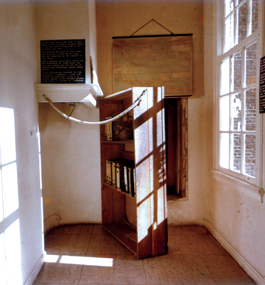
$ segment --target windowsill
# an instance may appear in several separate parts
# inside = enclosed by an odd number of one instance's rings
[[[176,201],[188,201],[188,198],[186,197],[187,196],[183,197],[179,195],[167,195],[167,202]]]
[[[224,173],[218,170],[212,170],[212,174],[214,179],[226,185],[227,186],[231,187],[231,189],[239,191],[250,197],[251,197],[259,201],[261,201],[261,198],[259,192],[259,187],[245,181],[243,181],[239,179]]]

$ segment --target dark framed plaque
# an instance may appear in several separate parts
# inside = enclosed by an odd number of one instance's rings
[[[265,56],[261,58],[260,63],[260,78],[259,95],[259,112],[261,113],[265,113]]]
[[[85,42],[84,38],[79,40],[43,40],[40,42],[41,48],[41,83],[57,84],[78,83],[85,83],[85,66],[86,62],[85,57]]]

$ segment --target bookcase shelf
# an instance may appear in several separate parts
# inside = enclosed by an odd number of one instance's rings
[[[140,105],[139,105],[129,112],[130,121],[132,117],[132,126],[133,140],[105,140],[105,125],[100,126],[101,146],[101,168],[102,190],[102,221],[104,229],[112,235],[127,248],[134,253],[137,258],[145,258],[149,256],[155,256],[167,253],[167,216],[166,183],[166,154],[165,131],[164,106],[164,88],[150,88],[135,87],[106,97],[100,101],[100,121],[108,117],[114,117],[132,105],[139,96],[147,89],[146,93],[142,97]],[[109,168],[106,167],[106,161],[113,161],[115,160],[128,160],[133,161],[134,168],[133,185],[136,197],[128,193],[121,191],[106,181],[109,174]],[[124,178],[121,173],[120,179]]]
[[[106,182],[102,182],[106,187],[110,187],[113,191],[116,191],[122,195],[124,195],[130,198],[135,200],[136,198],[127,193],[120,190],[110,184]]]
[[[137,254],[137,247],[136,230],[132,227],[129,225],[125,223],[121,223],[117,225],[111,224],[107,225],[103,225],[103,228],[107,231],[113,236],[120,242],[135,255]]]

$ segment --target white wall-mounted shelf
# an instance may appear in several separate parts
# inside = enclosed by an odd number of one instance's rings
[[[46,95],[51,101],[55,103],[80,102],[86,97],[90,94],[96,99],[103,96],[102,90],[99,85],[95,84],[35,84],[35,93],[39,102],[47,102],[43,96]]]

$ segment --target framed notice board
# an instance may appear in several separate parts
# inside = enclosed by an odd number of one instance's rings
[[[260,63],[260,77],[259,100],[259,112],[261,113],[265,113],[265,56],[261,58]]]
[[[146,86],[154,87],[165,86],[165,97],[186,96],[192,95],[192,34],[186,35],[137,36],[129,37],[113,37],[113,92],[118,92],[125,89],[136,86]]]
[[[64,84],[69,83],[85,83],[85,66],[86,62],[85,57],[85,40],[82,39],[78,40],[45,40],[41,41],[41,83],[60,83]]]

